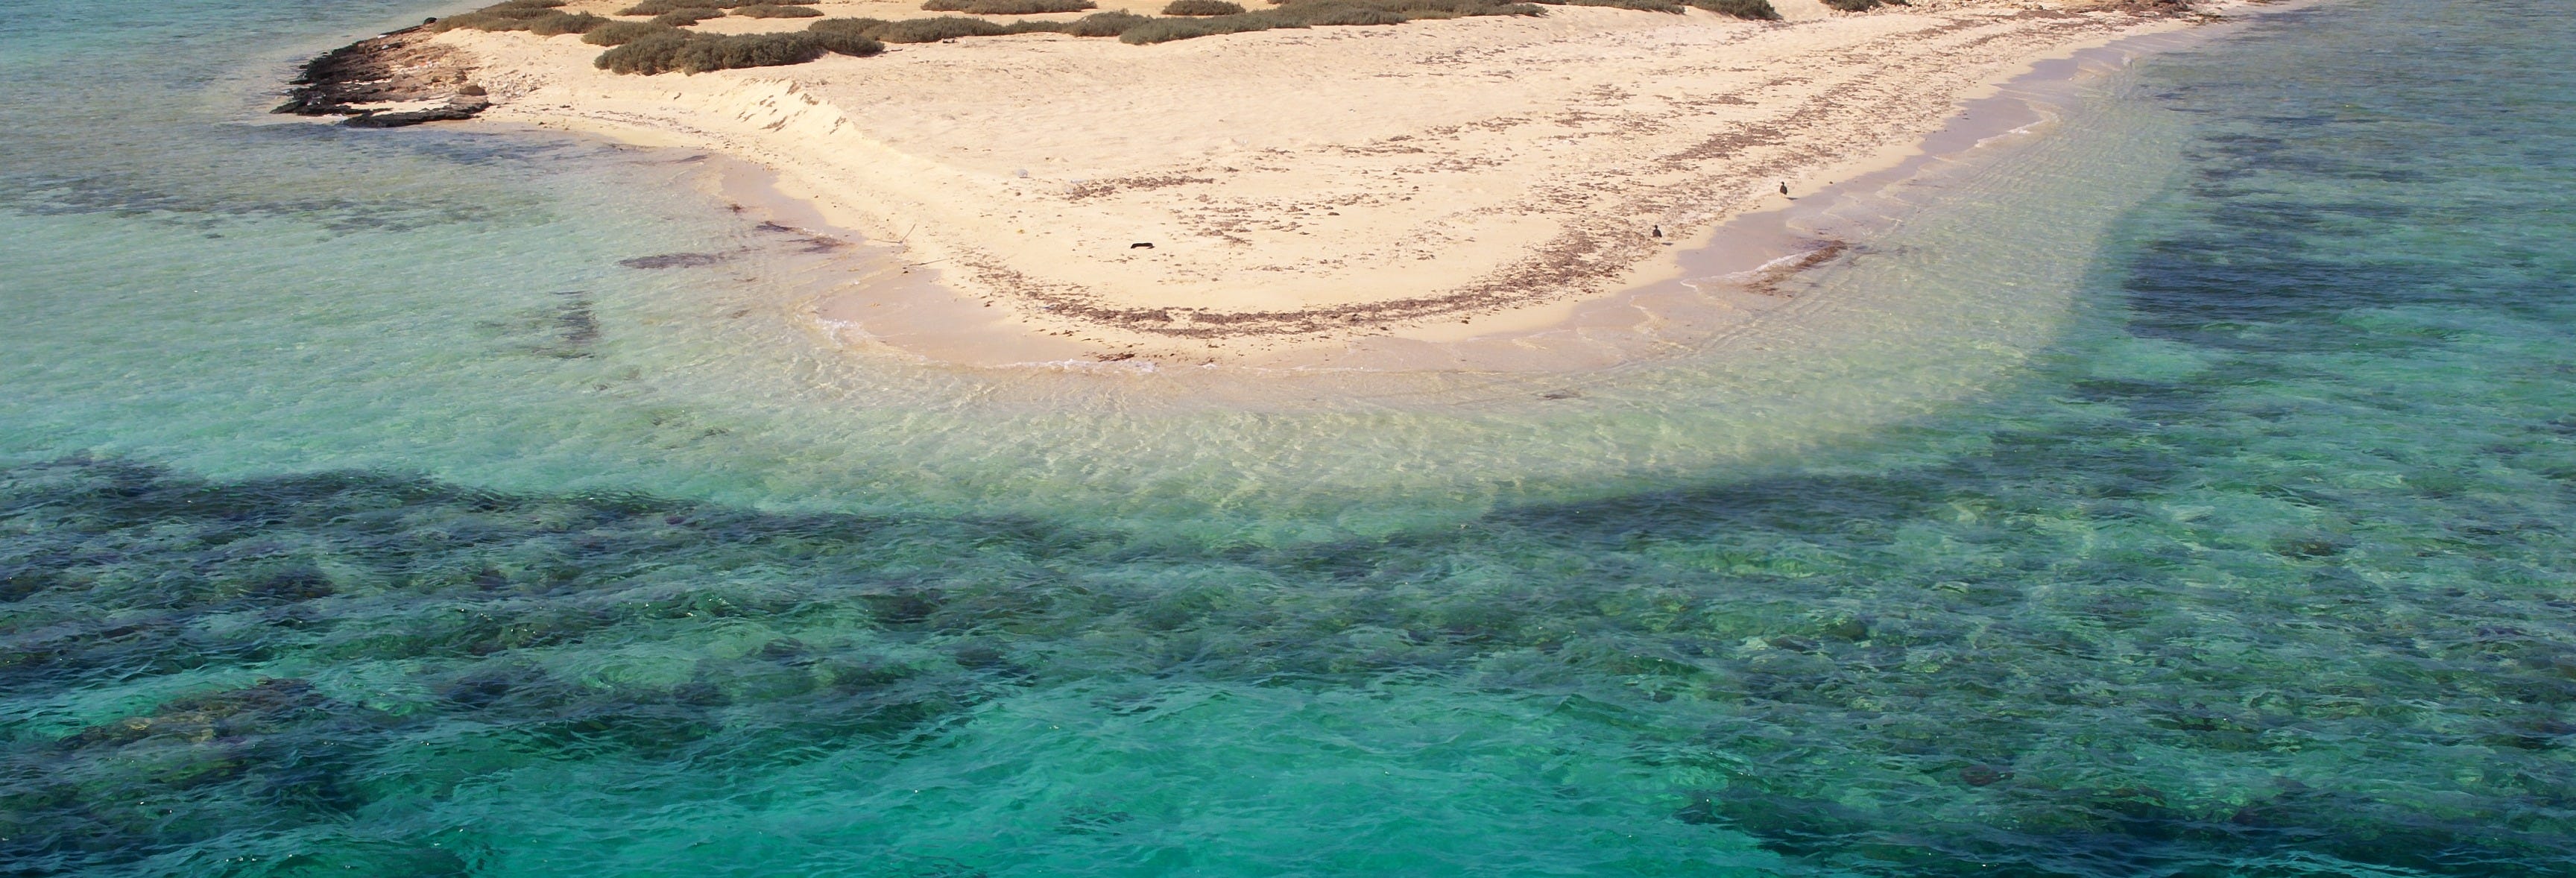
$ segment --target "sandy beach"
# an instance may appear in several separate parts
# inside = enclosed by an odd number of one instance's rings
[[[1677,276],[1676,255],[1704,245],[1722,222],[1900,162],[1969,102],[2040,60],[2190,23],[2072,2],[1933,0],[1861,13],[1835,13],[1814,0],[1780,0],[1780,23],[1590,7],[1548,7],[1545,17],[1495,17],[1247,33],[1145,46],[1043,33],[891,46],[884,55],[698,74],[618,75],[593,67],[599,49],[575,36],[453,30],[433,40],[460,52],[492,103],[484,121],[598,133],[635,143],[716,151],[774,170],[779,193],[811,203],[821,221],[895,247],[906,297],[945,299],[906,310],[908,321],[941,323],[992,355],[958,359],[1073,358],[1291,359],[1372,339],[1449,340],[1564,321],[1577,303]],[[902,327],[867,327],[863,307],[887,302],[882,276],[873,295],[814,303],[816,317],[871,340],[904,334]],[[903,2],[821,3],[823,14],[891,19],[935,15]],[[796,30],[802,21],[722,17],[696,26],[710,34]],[[565,8],[608,15],[624,4],[594,1]]]

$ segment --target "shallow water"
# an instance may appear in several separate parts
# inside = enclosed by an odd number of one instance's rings
[[[0,4],[0,274],[9,308],[0,357],[0,860],[20,874],[1162,875],[1167,874],[2562,875],[2576,852],[2575,352],[2569,279],[2576,276],[2576,27],[2546,3],[2365,0],[2298,11],[2105,79],[2044,137],[1916,194],[1926,211],[1800,283],[1780,319],[1666,358],[1579,376],[1395,376],[1360,397],[1177,402],[1221,377],[949,370],[839,352],[794,318],[793,294],[834,265],[709,203],[687,157],[528,137],[283,127],[244,113],[292,57],[423,10]],[[628,270],[618,259],[684,251],[726,256],[700,269]]]

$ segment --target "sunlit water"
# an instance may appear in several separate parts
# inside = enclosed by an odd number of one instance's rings
[[[2576,331],[2576,27],[2551,3],[2364,0],[2296,12],[2102,80],[2042,136],[1908,195],[1926,210],[1798,286],[1782,318],[1676,356],[1583,375],[1406,377],[1339,399],[1179,393],[1242,377],[951,370],[839,351],[796,319],[792,294],[835,266],[709,201],[687,156],[536,137],[271,124],[258,96],[299,55],[442,8],[0,3],[0,588],[0,863],[17,875],[2565,875],[2576,856]],[[650,271],[617,260],[672,251],[724,254],[715,266]]]

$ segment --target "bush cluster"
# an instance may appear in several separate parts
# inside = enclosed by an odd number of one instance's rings
[[[1152,44],[1207,36],[1260,31],[1286,27],[1302,27],[1306,25],[1287,25],[1257,14],[1248,14],[1197,18],[1156,18],[1125,31],[1118,37],[1122,42],[1139,45]]]
[[[729,11],[734,15],[753,18],[817,18],[823,16],[822,12],[809,6],[795,5],[754,4],[736,7]]]
[[[635,16],[656,16],[682,9],[701,8],[732,9],[754,6],[812,6],[820,0],[640,0],[633,5],[621,10],[616,14]]]
[[[1288,0],[1269,10],[1202,17],[1156,18],[1123,32],[1119,39],[1130,44],[1149,44],[1213,35],[1277,29],[1322,26],[1391,25],[1414,20],[1503,15],[1544,15],[1544,10],[1536,4],[1491,0]]]
[[[1027,22],[1021,24],[1034,25],[1054,25],[1048,30],[1073,36],[1098,38],[1117,37],[1137,26],[1153,20],[1149,17],[1123,11],[1099,12],[1070,22]]]
[[[586,13],[566,13],[554,8],[564,5],[564,0],[509,0],[498,4],[438,20],[429,26],[438,31],[469,29],[489,31],[527,31],[542,36],[587,32],[608,23],[609,19]]]
[[[849,34],[889,43],[927,43],[967,36],[993,36],[1029,31],[981,19],[952,16],[892,21],[870,18],[825,19],[808,25],[811,32]]]
[[[725,6],[754,17],[807,16],[812,13],[751,11],[768,5],[722,0],[644,0],[626,11],[659,10],[654,23],[618,22],[596,30],[584,40],[616,47],[598,59],[600,68],[629,73],[690,72],[799,63],[829,52],[862,57],[881,53],[884,43],[929,43],[959,38],[1047,32],[1083,37],[1116,37],[1130,44],[1150,44],[1213,35],[1285,28],[1390,25],[1416,20],[1501,15],[1543,16],[1540,4],[1500,0],[1287,0],[1257,13],[1229,0],[1172,0],[1159,18],[1119,11],[1101,12],[1070,21],[1021,20],[1006,24],[979,18],[952,16],[891,21],[873,18],[824,18],[811,23],[804,33],[721,37],[680,31],[670,25],[692,23],[679,19]],[[1092,0],[927,0],[925,9],[1009,9],[1009,15],[1092,7]],[[1767,0],[1682,0],[1689,5],[1741,18],[1766,20],[1779,18]],[[1588,5],[1676,13],[1683,7],[1673,0],[1538,0],[1559,5]],[[530,3],[561,2],[557,0],[515,0]]]
[[[825,32],[809,32],[830,53],[856,57],[867,57],[881,54],[884,50],[884,45],[881,41],[861,34]]]
[[[527,24],[526,30],[538,36],[548,37],[566,34],[583,34],[610,23],[611,19],[589,13],[567,14],[558,12],[553,14],[526,20]]]
[[[1780,20],[1781,16],[1768,0],[1527,0],[1531,2],[1552,5],[1605,7],[1678,14],[1687,6],[1746,20],[1769,21]],[[1881,0],[1864,0],[1875,3]]]
[[[1688,0],[1690,5],[1708,11],[1747,20],[1770,21],[1780,20],[1781,16],[1768,0]],[[1840,0],[1840,2],[1865,2],[1876,5],[1880,0]],[[1824,0],[1830,5],[1838,0]]]
[[[597,67],[619,73],[649,75],[677,71],[693,74],[718,70],[796,64],[817,59],[831,50],[818,35],[800,32],[740,35],[719,35],[679,32],[647,36],[607,50],[594,62]]]
[[[1084,11],[1096,8],[1096,4],[1090,0],[928,0],[920,6],[925,11],[958,12],[986,15],[1022,15]]]
[[[679,35],[684,32],[670,26],[646,22],[614,21],[586,33],[582,38],[583,42],[603,46],[620,46],[637,40],[659,35]]]
[[[1673,0],[1529,0],[1546,5],[1583,6],[1605,7],[1676,14],[1681,13],[1684,8],[1682,4]]]
[[[654,24],[675,27],[691,26],[704,20],[722,17],[726,14],[723,10],[705,7],[678,8],[657,15],[649,21]]]
[[[1876,8],[1884,4],[1883,0],[1821,0],[1829,7],[1840,11],[1851,12],[1859,12]]]

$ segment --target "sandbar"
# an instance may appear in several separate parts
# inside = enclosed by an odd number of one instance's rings
[[[1711,241],[1727,222],[1902,163],[1965,107],[2038,63],[2127,38],[2185,28],[2199,17],[2143,14],[2089,0],[1928,0],[1848,14],[1809,0],[1774,0],[1785,21],[1749,22],[1691,9],[1682,14],[1552,5],[1545,14],[1258,32],[1145,45],[1041,33],[892,46],[884,55],[695,74],[621,75],[592,66],[601,49],[569,35],[454,30],[430,38],[468,60],[485,122],[597,133],[633,143],[713,151],[770,169],[776,193],[811,204],[818,221],[893,247],[899,279],[881,275],[813,306],[814,316],[869,341],[963,363],[1061,359],[1329,363],[1338,355],[1563,325],[1586,302],[1680,277],[1684,252],[1804,247],[1773,267],[1809,265],[1833,255],[1813,245]],[[825,16],[893,19],[936,15],[908,2],[821,2]],[[695,26],[716,34],[794,30],[802,21],[723,17]],[[900,298],[907,323],[868,327],[869,307]],[[625,3],[582,1],[563,8],[611,16]]]

